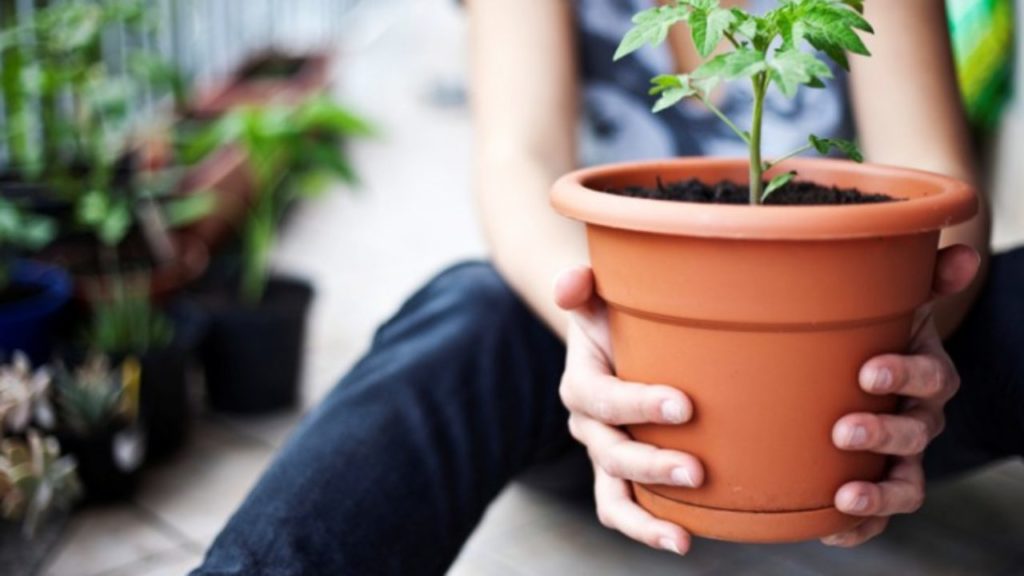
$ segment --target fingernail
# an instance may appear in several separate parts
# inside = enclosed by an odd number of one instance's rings
[[[893,383],[893,379],[891,371],[885,368],[875,368],[874,367],[866,369],[865,382],[870,389],[877,392],[885,392],[890,390]]]
[[[665,550],[673,553],[679,555],[680,551],[677,545],[673,539],[669,538],[662,538],[659,542],[660,547]]]
[[[675,400],[667,400],[661,403],[661,413],[663,420],[670,423],[679,424],[684,422],[685,420],[684,408],[682,402]]]
[[[848,428],[847,428],[844,439],[845,446],[850,447],[859,447],[864,445],[867,440],[867,432],[865,428],[861,426],[853,426]]]
[[[671,471],[671,481],[676,485],[692,487],[696,487],[695,479],[690,470],[685,467],[677,467]]]
[[[862,495],[847,499],[847,510],[854,512],[862,512],[866,510],[868,506],[868,497],[862,494]]]

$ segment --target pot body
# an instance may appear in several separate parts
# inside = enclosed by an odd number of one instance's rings
[[[71,298],[72,289],[70,277],[60,268],[40,263],[19,261],[12,267],[12,280],[14,284],[32,289],[35,293],[21,300],[0,305],[0,355],[8,355],[19,350],[25,352],[35,364],[47,362],[51,353],[60,313]]]
[[[837,488],[851,480],[879,481],[887,470],[884,456],[838,450],[831,441],[831,429],[840,417],[851,412],[890,412],[897,399],[867,395],[858,386],[858,372],[865,361],[878,354],[907,350],[916,309],[929,299],[941,225],[968,217],[974,209],[971,191],[957,188],[946,217],[916,215],[903,220],[878,214],[887,210],[905,211],[944,191],[921,184],[905,172],[886,180],[870,170],[861,179],[857,167],[833,161],[796,161],[797,172],[818,183],[857,187],[909,199],[884,205],[811,207],[664,206],[666,202],[615,197],[615,202],[641,202],[639,216],[628,207],[596,212],[584,193],[609,197],[592,189],[691,177],[710,182],[743,179],[745,160],[692,160],[582,174],[571,194],[555,195],[556,208],[588,222],[587,233],[598,293],[607,302],[616,373],[624,380],[671,385],[685,392],[694,404],[694,419],[681,426],[639,425],[628,429],[641,442],[693,454],[703,462],[707,478],[699,489],[635,485],[636,500],[658,517],[675,522],[697,535],[734,541],[777,542],[816,538],[854,527],[860,519],[842,514],[832,506]],[[822,218],[841,220],[833,234],[821,226]],[[677,228],[662,212],[681,208]],[[622,227],[615,224],[616,213],[625,218]],[[748,227],[736,221],[753,217]]]
[[[313,296],[313,288],[303,281],[273,277],[268,285],[262,301],[256,305],[247,305],[233,301],[211,306],[207,338],[202,350],[208,399],[214,409],[233,413],[256,414],[289,408],[296,404],[301,380],[306,321]]]

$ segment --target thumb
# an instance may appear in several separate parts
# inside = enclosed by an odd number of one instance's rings
[[[569,311],[580,309],[589,303],[594,294],[594,279],[592,269],[584,265],[565,270],[557,276],[554,286],[554,295],[556,304],[564,310]]]

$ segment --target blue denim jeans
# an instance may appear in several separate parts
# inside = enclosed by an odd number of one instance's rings
[[[315,411],[307,417],[216,540],[195,576],[232,575],[443,575],[491,501],[510,480],[535,464],[582,451],[568,437],[565,412],[556,393],[564,359],[564,345],[530,312],[488,263],[462,263],[443,272],[418,292],[376,333],[370,350]],[[950,404],[947,430],[928,452],[928,468],[936,474],[948,474],[998,458],[1024,452],[1024,353],[1024,250],[995,259],[988,287],[971,317],[949,344],[964,377],[963,392]]]

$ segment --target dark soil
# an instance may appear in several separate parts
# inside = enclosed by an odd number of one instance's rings
[[[724,181],[714,185],[709,185],[696,179],[665,183],[659,181],[656,188],[634,187],[606,190],[607,193],[629,197],[687,202],[725,204],[749,204],[749,187],[730,181]],[[865,193],[858,190],[823,186],[810,182],[793,181],[772,193],[763,204],[770,205],[836,205],[876,203],[896,201],[893,197],[882,194]]]
[[[305,64],[305,59],[296,57],[289,57],[275,56],[262,59],[252,63],[244,68],[241,72],[241,77],[247,80],[263,80],[284,79],[293,77],[299,73]]]

